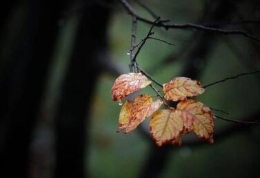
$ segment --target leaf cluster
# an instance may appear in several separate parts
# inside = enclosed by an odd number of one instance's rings
[[[146,76],[139,72],[140,73],[129,73],[120,75],[115,81],[111,89],[112,100],[120,103],[129,95],[136,92],[145,87],[150,86],[157,92],[157,98],[155,101],[151,95],[147,94],[141,94],[132,99],[127,99],[122,106],[119,116],[119,121],[118,132],[124,130],[124,133],[128,133],[132,131],[147,118],[151,118],[149,123],[150,133],[156,144],[160,146],[167,144],[172,144],[181,145],[182,141],[181,136],[188,133],[193,132],[200,138],[213,143],[214,121],[214,117],[210,108],[204,105],[204,104],[193,99],[194,97],[203,93],[205,89],[201,87],[200,82],[186,77],[176,77],[167,83],[162,85],[162,95],[154,88],[151,82]],[[176,107],[168,106],[168,101],[177,103]],[[165,108],[160,109],[163,105]]]

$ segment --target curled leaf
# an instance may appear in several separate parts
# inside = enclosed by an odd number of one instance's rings
[[[182,77],[177,77],[173,79],[168,83],[164,84],[163,85],[163,92],[165,93],[164,98],[167,100],[175,101],[187,99],[185,98],[189,97],[196,96],[204,92],[205,91],[201,86],[200,82],[195,80],[191,80],[190,78]]]
[[[178,103],[177,107],[177,111],[178,110],[182,112],[182,117],[184,120],[184,130],[187,131],[193,131],[198,137],[206,140],[210,142],[211,143],[213,143],[213,138],[214,126],[213,115],[210,109],[206,106],[203,103],[192,100],[186,100]]]
[[[140,123],[144,121],[145,118],[150,116],[162,105],[162,101],[158,100],[153,102],[152,98],[151,96],[147,94],[143,94],[138,96],[131,101],[126,101],[122,107],[119,116],[119,127],[117,131],[120,132],[118,131],[124,130],[126,134],[127,133],[128,133],[136,128]]]
[[[145,87],[151,83],[151,82],[147,77],[140,73],[126,73],[128,74],[123,74],[118,77],[115,81],[113,85],[111,90],[112,94],[112,100],[122,102],[120,101],[128,95],[140,89]]]

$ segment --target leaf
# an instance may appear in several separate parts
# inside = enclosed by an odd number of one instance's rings
[[[167,100],[175,101],[187,99],[185,98],[189,97],[196,96],[203,93],[205,91],[201,86],[200,82],[195,80],[191,80],[190,78],[182,77],[177,77],[173,79],[168,83],[164,84],[163,85],[163,92],[165,93],[164,98]]]
[[[117,131],[120,132],[118,131],[124,130],[125,133],[128,133],[133,130],[142,122],[143,122],[146,117],[150,117],[162,104],[163,102],[159,100],[158,100],[154,102],[153,101],[151,96],[147,94],[143,94],[138,96],[134,99],[131,101],[126,101],[122,107],[119,116],[119,126]]]
[[[150,122],[150,132],[152,136],[155,140],[157,145],[160,146],[167,143],[177,144],[181,144],[181,140],[180,135],[183,130],[184,125],[183,120],[181,116],[181,112],[171,109],[166,109],[162,110],[159,110],[154,113]]]
[[[210,109],[206,106],[203,103],[192,100],[186,100],[178,103],[177,107],[177,111],[178,110],[182,112],[182,117],[184,121],[184,132],[186,132],[193,131],[198,137],[206,140],[213,144],[213,138],[214,126],[213,115]]]
[[[151,82],[147,77],[140,73],[126,73],[128,74],[123,74],[118,77],[115,81],[113,85],[111,90],[112,94],[112,100],[122,102],[120,101],[128,95],[140,89],[145,87],[150,84],[151,84]]]
[[[213,117],[211,110],[202,103],[201,102],[197,102],[193,100],[186,100],[179,102],[176,109],[167,109],[156,111],[153,115],[150,124],[150,132],[155,141],[158,146],[161,146],[168,143],[174,144],[181,145],[182,142],[181,137],[182,134],[186,134],[192,131],[200,138],[204,139],[213,144],[213,130],[214,126]]]

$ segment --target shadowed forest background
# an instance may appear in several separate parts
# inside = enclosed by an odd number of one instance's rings
[[[239,124],[216,119],[215,126],[214,143],[210,144],[191,136],[184,139],[182,146],[169,145],[158,148],[147,132],[146,122],[129,134],[117,133],[119,109],[118,103],[112,101],[110,91],[114,81],[120,74],[129,72],[129,58],[128,53],[131,43],[132,18],[119,1],[91,0],[61,0],[53,1],[34,0],[28,1],[14,0],[0,6],[0,173],[0,177],[39,178],[63,178],[68,177],[83,178],[87,177],[94,178],[137,178],[194,178],[198,177],[225,178],[248,178],[260,176],[260,127],[255,124]],[[149,11],[142,6],[143,3],[158,16],[175,24],[197,24],[209,27],[231,30],[241,30],[259,39],[257,40],[238,33],[224,34],[220,32],[185,27],[167,29],[154,27],[154,37],[175,44],[171,45],[161,41],[148,40],[137,57],[138,64],[159,83],[165,83],[177,76],[183,76],[202,81],[205,85],[238,74],[260,70],[260,2],[255,0],[250,1],[242,0],[233,1],[229,0],[188,0],[184,1],[170,0],[160,1],[152,0],[129,1],[138,14],[148,19],[155,20]],[[199,100],[208,106],[216,109],[214,114],[231,119],[249,121],[260,120],[260,73],[243,76],[208,87],[203,95],[199,96]],[[152,25],[138,21],[137,28],[137,41],[143,40]],[[228,113],[218,112],[217,109]]]

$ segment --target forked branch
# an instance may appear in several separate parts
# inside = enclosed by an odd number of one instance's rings
[[[169,29],[190,29],[201,30],[205,31],[214,32],[226,35],[241,35],[256,41],[260,43],[260,39],[252,35],[245,31],[241,30],[228,30],[219,28],[215,28],[211,26],[207,26],[203,25],[189,23],[181,24],[172,23],[168,20],[160,20],[159,22],[155,24],[155,26],[160,27],[162,27],[168,30]],[[121,3],[126,10],[130,15],[134,17],[138,20],[144,22],[148,24],[154,24],[154,21],[143,17],[137,13],[131,5],[125,0],[120,0]]]

